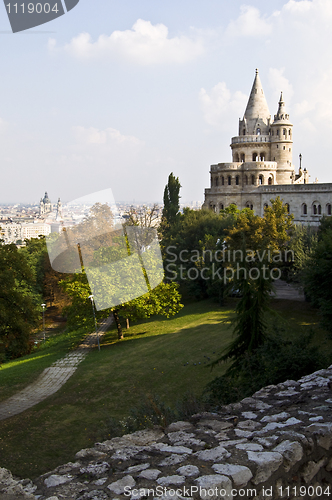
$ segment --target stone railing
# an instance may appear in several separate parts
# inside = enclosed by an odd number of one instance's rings
[[[295,381],[290,380],[280,384],[266,387],[238,403],[222,407],[218,412],[195,414],[187,422],[181,421],[173,423],[165,429],[157,428],[137,432],[97,444],[92,448],[80,450],[75,457],[76,461],[61,466],[37,479],[34,484],[28,480],[15,481],[7,470],[0,468],[0,498],[8,500],[30,499],[51,500],[89,500],[126,499],[137,500],[144,498],[168,500],[181,498],[230,500],[243,498],[256,500],[332,498],[332,365],[327,369],[319,371]]]
[[[237,136],[232,138],[232,144],[240,143],[253,142],[270,142],[271,139],[270,136],[264,135],[247,135],[243,136]]]
[[[259,191],[266,193],[270,192],[274,194],[280,192],[305,192],[303,193],[312,192],[330,192],[332,188],[332,183],[320,184],[316,183],[306,184],[293,184],[287,185],[259,186]]]

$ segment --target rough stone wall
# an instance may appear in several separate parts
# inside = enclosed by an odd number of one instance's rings
[[[6,469],[0,469],[0,500],[91,500],[124,499],[137,500],[141,498],[180,499],[187,497],[194,499],[229,500],[242,498],[257,500],[332,498],[332,365],[327,369],[318,371],[297,381],[290,380],[275,386],[266,387],[238,403],[222,407],[220,411],[193,415],[190,420],[172,423],[167,429],[158,428],[140,431],[122,437],[109,440],[78,452],[74,461],[61,466],[37,479],[34,484],[29,480],[16,481]]]

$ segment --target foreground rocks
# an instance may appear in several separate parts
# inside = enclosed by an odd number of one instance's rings
[[[92,500],[156,498],[168,499],[186,497],[208,499],[223,499],[242,498],[258,500],[284,498],[332,498],[332,366],[298,380],[266,387],[238,403],[222,407],[218,412],[193,415],[188,422],[174,422],[167,429],[157,428],[142,431],[109,440],[78,452],[74,461],[61,466],[37,479],[34,484],[28,480],[15,481],[7,470],[0,468],[0,500],[36,499],[43,500]]]

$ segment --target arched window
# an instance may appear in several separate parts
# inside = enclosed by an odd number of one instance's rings
[[[330,215],[328,216],[332,215],[331,204],[327,204],[327,208],[326,206],[327,210],[327,215]]]
[[[288,203],[286,203],[285,206],[287,210],[287,213],[290,213],[290,208]]]
[[[231,176],[228,176],[228,185],[231,185]]]
[[[245,184],[248,185],[248,177],[249,176],[245,175]]]
[[[239,178],[240,180],[239,175],[237,175],[235,181],[236,179],[236,185],[239,185]]]
[[[263,152],[261,152],[259,156],[260,156],[260,161],[265,161],[265,153]]]
[[[313,206],[313,214],[316,215],[317,215],[317,206],[315,203]]]
[[[279,135],[279,129],[277,129],[276,134],[278,137]]]
[[[264,210],[268,208],[268,204],[266,202],[264,205]]]
[[[235,162],[239,162],[239,155],[237,152],[234,156],[234,160]]]
[[[246,135],[246,131],[247,130],[243,129],[243,135]]]
[[[286,136],[287,136],[287,131],[284,127],[283,131],[283,135]]]
[[[251,184],[254,185],[255,185],[255,177],[253,174],[251,177]]]
[[[321,206],[319,203],[318,208],[318,214],[321,215]]]
[[[251,202],[247,202],[246,204],[246,208],[248,208],[252,210],[253,208],[253,204]]]
[[[217,176],[215,179],[215,186],[218,186],[219,184],[219,179]]]
[[[289,129],[288,134],[290,138],[291,136],[291,129]]]
[[[255,161],[257,161],[257,154],[255,151],[252,156],[252,160]]]
[[[259,185],[263,185],[264,183],[264,179],[263,175],[259,175]]]
[[[224,185],[224,176],[222,176],[221,179],[221,185]]]
[[[303,215],[307,215],[307,204],[304,203],[302,206],[302,211]]]
[[[268,179],[268,185],[273,185],[273,178],[271,175]]]
[[[256,131],[256,135],[261,135],[261,129],[258,127]]]
[[[221,202],[219,205],[219,209],[222,210],[224,209],[224,206]]]
[[[245,162],[245,154],[243,153],[241,153],[241,162]]]

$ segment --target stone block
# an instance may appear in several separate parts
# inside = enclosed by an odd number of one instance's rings
[[[303,455],[303,450],[301,445],[297,441],[291,442],[288,440],[284,441],[274,448],[273,452],[277,452],[282,454],[284,458],[284,466],[286,473],[298,462],[302,459]]]
[[[256,475],[253,480],[253,484],[259,484],[263,482],[268,480],[275,471],[279,468],[283,461],[283,458],[281,454],[276,452],[257,452],[247,451],[248,459],[256,463],[257,467]]]
[[[232,478],[235,487],[240,488],[244,487],[253,476],[251,470],[247,467],[239,465],[227,464],[216,464],[212,466],[213,470],[219,474],[229,476]]]

